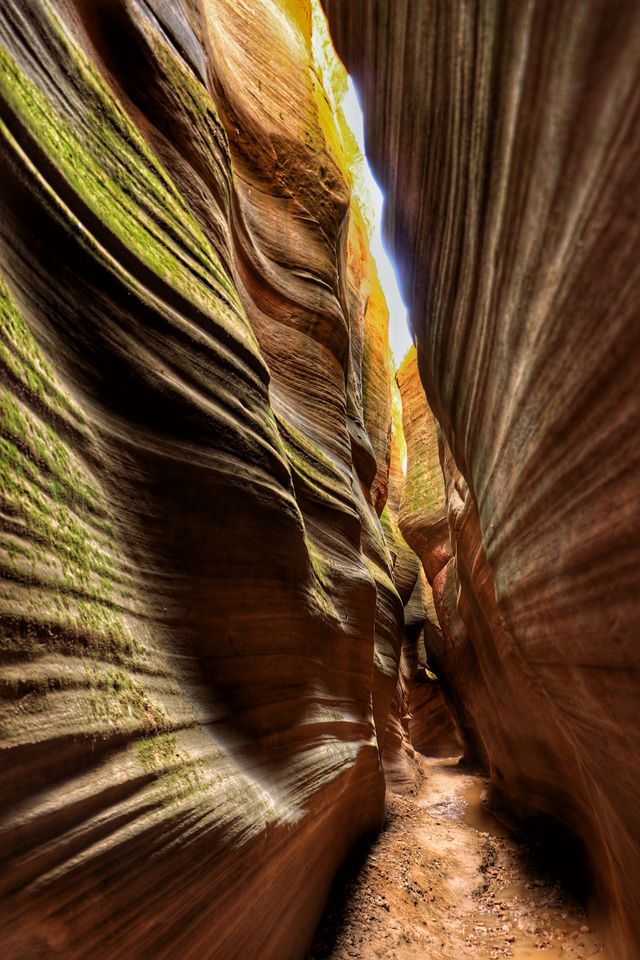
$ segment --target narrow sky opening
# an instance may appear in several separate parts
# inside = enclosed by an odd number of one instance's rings
[[[370,199],[373,231],[370,243],[370,250],[376,262],[380,283],[386,299],[389,311],[389,339],[396,367],[400,364],[412,344],[412,338],[409,330],[407,310],[401,296],[394,268],[383,242],[382,233],[382,220],[384,197],[370,169],[365,152],[363,115],[353,81],[349,76],[347,91],[341,104],[347,122],[358,144],[363,159],[362,172],[365,187]]]

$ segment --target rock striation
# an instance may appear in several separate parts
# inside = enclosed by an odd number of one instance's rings
[[[638,424],[640,188],[640,8],[631,2],[560,0],[441,5],[429,0],[323,0],[338,45],[364,96],[371,160],[387,190],[387,224],[418,341],[394,380],[388,351],[388,311],[369,249],[369,216],[358,183],[359,152],[340,105],[348,84],[315,0],[5,0],[0,11],[0,935],[7,960],[97,957],[295,960],[309,944],[335,872],[351,848],[382,825],[385,785],[401,792],[415,787],[414,750],[473,754],[489,768],[495,799],[523,818],[552,818],[583,843],[615,958],[634,960],[640,948],[638,718]]]
[[[387,500],[391,428],[386,311],[368,249],[367,227],[351,174],[355,147],[338,105],[347,77],[330,54],[322,13],[307,0],[115,0],[6,0],[0,11],[0,368],[0,555],[2,808],[0,932],[7,960],[45,957],[300,958],[311,938],[335,871],[353,844],[382,823],[384,786],[381,758],[403,650],[403,608],[379,516]]]
[[[390,451],[389,494],[382,516],[383,526],[391,554],[394,580],[404,605],[404,639],[401,653],[396,692],[388,721],[388,731],[383,758],[387,787],[395,792],[403,793],[416,788],[415,750],[434,756],[451,756],[462,752],[462,744],[441,686],[429,665],[428,658],[436,664],[444,648],[434,606],[431,588],[403,525],[403,516],[410,491],[414,490],[416,476],[420,471],[416,458],[416,450],[422,455],[413,426],[419,410],[427,404],[421,387],[414,398],[415,406],[411,408],[411,396],[406,393],[404,371],[410,369],[414,374],[412,382],[419,387],[415,355],[412,349],[391,385],[393,419]],[[441,472],[435,476],[441,488]],[[406,462],[406,477],[402,462]]]
[[[638,404],[640,271],[639,266],[640,7],[634,3],[589,2],[441,4],[416,0],[324,0],[336,46],[356,81],[364,105],[368,155],[387,196],[387,225],[417,337],[420,374],[439,434],[451,562],[434,547],[436,515],[407,499],[404,515],[405,534],[418,546],[431,585],[446,647],[447,681],[465,714],[458,718],[488,765],[495,790],[522,816],[550,816],[578,836],[586,848],[614,957],[633,960],[640,949],[639,854],[640,818],[638,652],[635,635],[639,618]]]
[[[402,536],[398,523],[399,508],[405,480],[403,461],[407,456],[403,429],[401,399],[394,379],[390,382],[391,418],[391,435],[388,480],[388,496],[381,515],[381,521],[390,553],[394,581],[404,607],[404,633],[400,654],[396,686],[388,720],[382,759],[386,777],[387,788],[399,794],[416,789],[418,772],[414,760],[414,752],[410,731],[410,697],[418,666],[418,651],[426,614],[424,599],[420,586],[420,561]]]

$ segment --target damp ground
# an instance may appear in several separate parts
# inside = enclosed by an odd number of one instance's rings
[[[485,806],[486,780],[462,767],[457,759],[419,759],[423,780],[415,796],[387,796],[387,824],[356,870],[354,865],[336,886],[307,960],[373,960],[380,957],[396,960],[535,960],[609,960],[583,909],[560,884],[542,870],[525,841],[515,836]]]

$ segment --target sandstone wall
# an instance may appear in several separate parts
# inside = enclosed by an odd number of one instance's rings
[[[615,957],[634,960],[640,948],[639,854],[640,814],[638,656],[639,589],[638,412],[640,269],[640,175],[640,7],[634,2],[555,0],[440,4],[429,0],[324,0],[337,48],[355,79],[364,103],[368,155],[387,196],[387,226],[416,331],[421,379],[439,427],[452,561],[437,569],[429,543],[423,556],[451,657],[449,681],[465,711],[477,751],[487,759],[494,787],[523,815],[551,815],[577,834],[587,848]]]
[[[6,0],[0,11],[1,475],[0,584],[2,724],[1,932],[4,957],[288,958],[303,955],[336,868],[354,842],[382,822],[384,785],[380,754],[400,656],[403,612],[377,513],[387,497],[388,391],[368,388],[366,430],[362,373],[386,366],[381,339],[365,346],[372,275],[364,223],[351,193],[350,140],[319,64],[324,42],[307,0],[205,0],[184,4],[150,0]],[[347,80],[334,66],[337,88]]]

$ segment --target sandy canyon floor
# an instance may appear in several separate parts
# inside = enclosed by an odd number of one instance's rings
[[[372,960],[379,957],[400,960],[458,960],[465,958],[528,960],[608,960],[582,908],[534,860],[526,844],[515,837],[484,808],[483,800],[486,784],[482,778],[459,766],[456,758],[445,760],[420,759],[423,783],[414,797],[388,796],[387,825],[367,854],[361,869],[336,887],[308,960]]]

